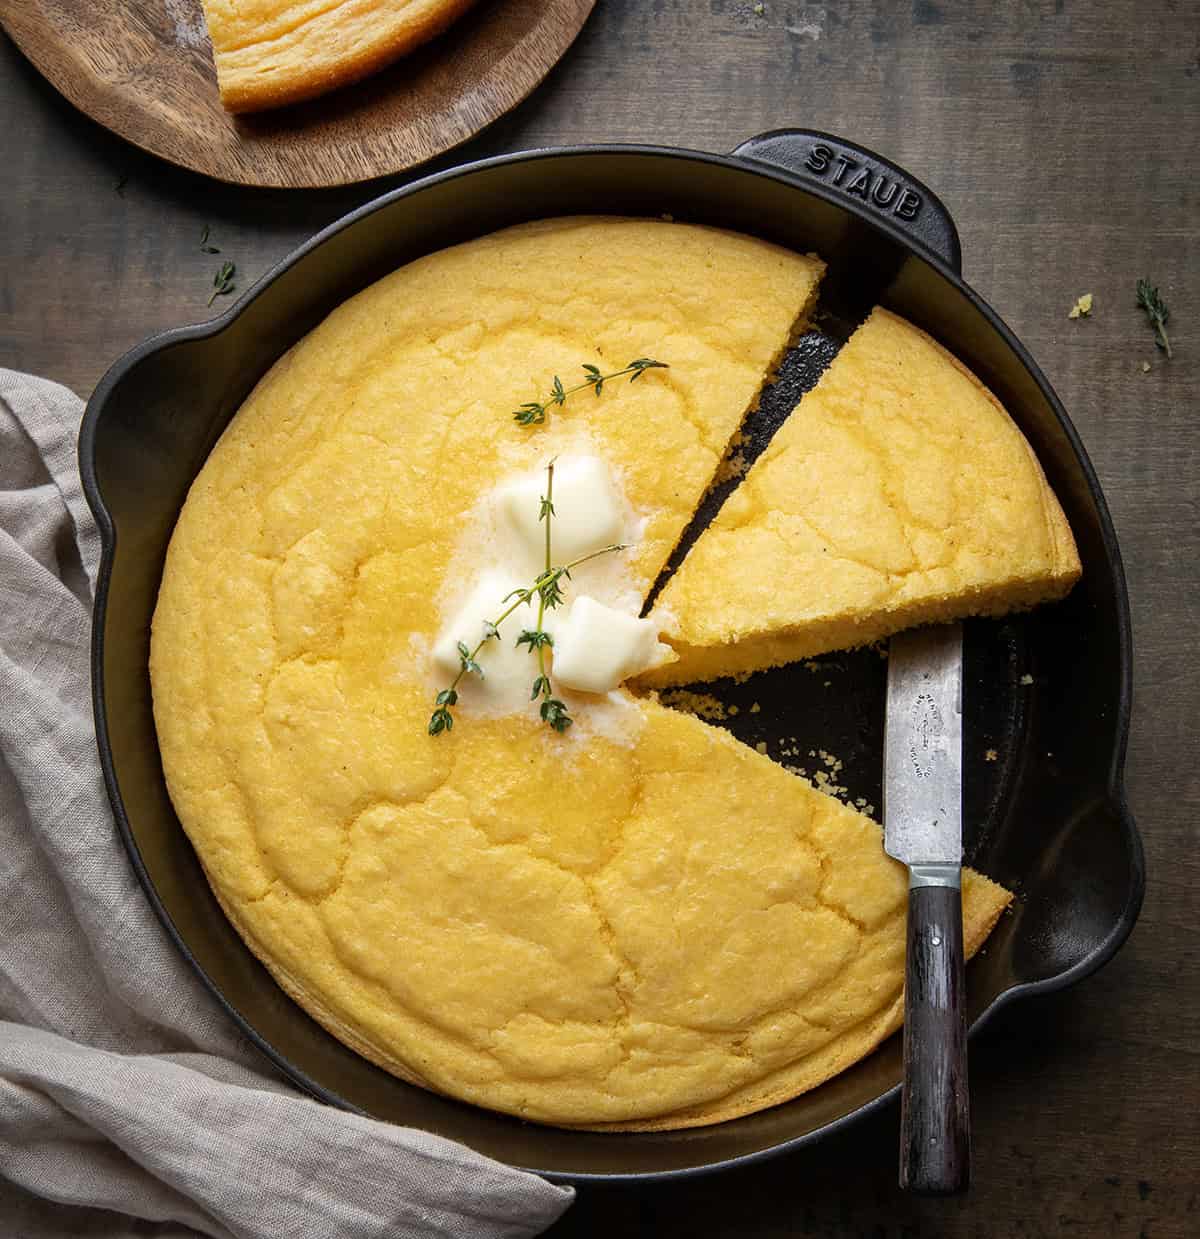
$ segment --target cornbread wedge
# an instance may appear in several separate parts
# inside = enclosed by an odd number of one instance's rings
[[[863,644],[917,624],[1012,611],[1064,596],[1081,574],[1080,563],[1067,521],[1024,437],[992,394],[959,362],[918,328],[878,308],[857,331],[773,439],[664,588],[657,605],[679,658],[641,681],[650,685],[689,683],[744,673]]]
[[[474,0],[201,0],[213,48],[222,105],[231,112],[248,112],[272,108],[312,98],[365,77],[438,35],[471,6]]]

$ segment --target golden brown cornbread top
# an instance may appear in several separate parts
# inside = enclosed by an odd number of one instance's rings
[[[771,665],[788,636],[802,643],[804,656],[861,643],[915,622],[1009,609],[1063,594],[1080,574],[1079,562],[1068,525],[1026,440],[994,397],[954,358],[915,326],[878,308],[856,332],[777,434],[668,583],[658,604],[678,621],[676,640],[685,655],[669,672],[673,677],[720,667],[723,645],[764,638],[762,665]]]

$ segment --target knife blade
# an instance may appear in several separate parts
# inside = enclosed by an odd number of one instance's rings
[[[900,1187],[918,1192],[948,1194],[966,1190],[970,1168],[970,1125],[967,1080],[961,888],[962,826],[962,631],[960,623],[919,629],[894,636],[890,641],[884,749],[884,799],[885,851],[909,867],[900,1164]]]

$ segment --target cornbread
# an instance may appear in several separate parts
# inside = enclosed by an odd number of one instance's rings
[[[250,112],[306,100],[363,78],[436,36],[470,7],[474,0],[201,0],[212,44],[222,105],[231,112]]]
[[[674,625],[668,636],[679,658],[642,678],[650,685],[689,683],[740,674],[870,642],[913,625],[1016,610],[1063,596],[1080,576],[1080,563],[1068,524],[1029,445],[997,400],[965,367],[923,332],[892,313],[877,308],[835,358],[815,388],[805,396],[665,586],[656,605]]]
[[[585,715],[562,737],[527,713],[461,717],[452,732],[430,737],[431,653],[479,496],[572,451],[604,458],[642,524],[642,537],[620,560],[644,597],[710,482],[742,417],[812,303],[822,264],[743,236],[659,221],[571,219],[516,228],[416,261],[347,302],[271,369],[238,412],[191,489],[170,546],[152,632],[151,676],[163,764],[172,798],[223,908],[284,989],[346,1043],[401,1077],[477,1104],[566,1127],[674,1128],[713,1122],[786,1100],[852,1063],[898,1026],[903,969],[906,872],[883,855],[878,826],[701,720],[621,692],[623,727],[598,733]],[[544,395],[552,376],[587,362],[610,372],[651,351],[671,368],[570,398],[542,427],[516,427],[508,411]],[[969,949],[976,949],[1010,898],[987,879],[967,874],[963,912]],[[475,547],[475,567],[488,567],[488,546]]]

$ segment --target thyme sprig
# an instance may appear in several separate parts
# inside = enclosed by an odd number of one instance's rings
[[[543,402],[526,402],[511,415],[517,423],[524,426],[544,424],[550,408],[564,405],[568,397],[590,387],[598,398],[601,394],[605,383],[629,374],[631,382],[635,381],[649,369],[669,368],[668,364],[649,358],[637,358],[620,370],[604,375],[597,366],[585,363],[581,367],[586,374],[583,381],[571,387],[565,387],[560,377],[555,374],[550,392]]]
[[[207,303],[210,307],[218,295],[228,295],[235,291],[236,266],[233,262],[227,261],[222,263],[213,280],[213,289]]]
[[[539,673],[534,682],[530,700],[535,700],[541,695],[540,716],[555,732],[563,733],[573,722],[564,703],[553,696],[550,678],[546,671],[545,654],[546,648],[553,645],[552,639],[543,627],[546,610],[555,608],[563,601],[559,578],[555,577],[538,589],[538,613],[536,630],[522,632],[517,641],[518,646],[524,643],[536,652]],[[543,576],[552,572],[552,521],[555,514],[553,503],[554,460],[547,465],[547,490],[540,502],[539,521],[545,521],[544,562]],[[562,390],[557,375],[554,383]]]
[[[1160,296],[1158,288],[1152,285],[1145,279],[1139,279],[1137,283],[1137,305],[1145,311],[1156,334],[1155,342],[1158,348],[1163,351],[1169,360],[1172,356],[1171,344],[1165,328],[1169,318],[1169,309]]]
[[[515,642],[517,647],[526,646],[537,656],[538,674],[533,683],[530,702],[541,698],[540,717],[556,732],[563,733],[573,722],[564,702],[554,697],[551,679],[546,667],[545,650],[553,647],[552,635],[544,630],[545,611],[557,608],[563,600],[562,581],[571,579],[571,570],[597,557],[625,549],[624,544],[612,544],[557,566],[552,563],[553,474],[554,464],[552,460],[547,467],[547,493],[542,497],[538,521],[545,520],[545,566],[530,586],[511,591],[500,603],[504,608],[494,620],[484,621],[482,637],[472,649],[460,640],[457,645],[461,665],[451,684],[437,693],[427,731],[433,737],[453,728],[452,707],[458,703],[458,686],[465,675],[472,674],[484,678],[484,670],[477,659],[488,640],[499,639],[499,626],[520,607],[538,599],[536,628],[522,630]]]

